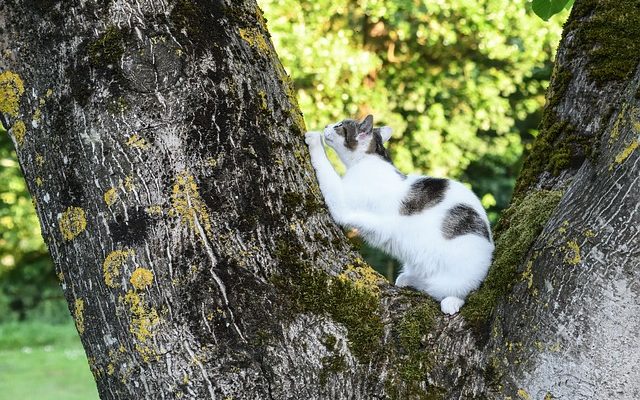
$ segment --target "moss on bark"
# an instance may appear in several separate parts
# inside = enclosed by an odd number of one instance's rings
[[[461,312],[472,325],[479,327],[487,320],[499,299],[509,293],[513,285],[518,279],[517,269],[521,262],[540,233],[562,197],[562,192],[558,191],[538,190],[532,192],[521,200],[515,202],[504,212],[496,229],[496,248],[493,262],[488,275],[479,290],[468,297],[467,304]]]
[[[635,0],[586,0],[576,2],[573,8],[573,14],[565,29],[565,33],[575,31],[575,39],[576,47],[574,51],[587,51],[589,77],[599,84],[609,81],[626,79],[636,68],[640,62],[640,3]]]

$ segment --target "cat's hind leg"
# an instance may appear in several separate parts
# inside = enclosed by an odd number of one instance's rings
[[[395,285],[399,287],[404,287],[411,286],[412,281],[415,281],[414,277],[405,271],[404,271],[399,274],[397,278],[396,277]]]

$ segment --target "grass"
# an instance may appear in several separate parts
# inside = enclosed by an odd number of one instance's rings
[[[35,321],[22,323],[9,323],[0,325],[0,400],[12,400],[16,399],[27,400],[91,400],[98,399],[96,387],[83,350],[73,324],[53,325]]]

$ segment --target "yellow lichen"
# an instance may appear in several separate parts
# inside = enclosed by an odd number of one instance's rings
[[[84,322],[84,301],[81,299],[76,299],[75,302],[75,309],[74,314],[76,327],[79,334],[83,334],[85,329]]]
[[[20,98],[24,92],[24,83],[18,74],[8,70],[0,73],[0,113],[5,113],[13,117],[17,116],[19,112],[19,102]]]
[[[526,280],[528,288],[531,289],[533,285],[533,279],[532,268],[533,264],[532,260],[529,260],[522,274],[523,280]]]
[[[163,213],[162,207],[159,205],[152,205],[144,209],[150,215],[162,215]]]
[[[129,146],[134,148],[145,149],[149,146],[146,140],[138,135],[139,134],[134,134],[129,137],[129,138],[126,143]]]
[[[35,111],[34,110],[33,118],[32,116],[33,121],[38,122],[41,120],[42,116],[42,112],[40,107],[37,107]],[[43,102],[43,99],[41,99],[41,102]]]
[[[131,321],[129,326],[129,330],[139,342],[134,345],[136,349],[142,357],[144,361],[149,361],[150,357],[154,356],[155,352],[150,345],[144,343],[153,336],[152,329],[161,322],[157,312],[154,308],[145,305],[143,295],[139,294],[133,290],[129,290],[125,295],[123,301],[128,306],[131,313]]]
[[[35,178],[35,182],[38,187],[42,186],[43,182],[42,178],[39,176],[38,176]]]
[[[113,188],[108,189],[104,194],[104,200],[108,207],[114,204],[118,197],[118,194],[116,189],[112,187]]]
[[[131,276],[130,281],[134,288],[138,290],[142,290],[146,288],[152,284],[153,280],[153,272],[149,269],[138,267],[133,272]]]
[[[596,236],[596,234],[593,230],[589,229],[588,229],[584,231],[584,236],[588,238],[592,238]]]
[[[566,243],[569,251],[566,255],[565,257],[565,261],[571,265],[576,265],[580,263],[581,261],[580,248],[578,244],[575,240],[573,240]]]
[[[131,176],[126,176],[123,185],[126,191],[130,192],[135,190],[135,186],[133,182],[133,177]]]
[[[619,164],[626,160],[633,152],[637,148],[639,144],[639,140],[633,140],[630,144],[617,155],[614,160],[615,164]],[[610,171],[613,167],[614,166],[610,166]]]
[[[260,98],[260,106],[262,110],[267,110],[268,106],[267,98],[266,97],[266,93],[264,90],[260,90],[258,93],[258,94]]]
[[[26,126],[22,120],[17,120],[11,129],[11,131],[16,140],[16,142],[18,146],[22,146],[23,145],[26,132]]]
[[[170,215],[176,215],[195,232],[198,234],[201,226],[207,236],[212,237],[212,229],[210,220],[205,203],[202,200],[198,191],[198,187],[193,176],[184,171],[176,177],[176,181],[173,187],[171,198],[172,208]]]
[[[45,94],[46,97],[49,98],[53,95],[53,91],[50,87],[49,90],[48,88]]]
[[[152,336],[152,328],[159,323],[159,318],[157,312],[154,308],[145,306],[143,296],[132,290],[130,290],[125,294],[124,301],[129,307],[132,317],[132,321],[130,327],[130,332],[135,336],[137,340],[143,343]]]
[[[346,281],[350,281],[354,283],[355,288],[362,290],[365,290],[373,294],[378,295],[380,291],[380,285],[385,283],[385,279],[362,260],[358,257],[353,264],[348,264],[341,274],[337,278],[344,282]]]
[[[111,363],[110,362],[107,366],[107,374],[109,375],[113,375],[115,371],[115,366]]]
[[[568,220],[564,220],[558,230],[561,234],[565,234],[567,231],[567,227],[569,226],[569,222]]]
[[[63,282],[64,278],[64,275],[62,271],[58,271],[56,275],[59,281],[62,282]]]
[[[240,28],[239,33],[242,39],[246,41],[250,46],[258,50],[263,53],[267,53],[270,51],[270,47],[265,39],[265,37],[258,28],[253,27],[249,28]]]
[[[531,400],[531,397],[526,390],[522,389],[518,389],[517,394],[522,400]]]
[[[128,257],[132,256],[136,253],[131,249],[125,249],[123,250],[115,250],[108,254],[103,263],[103,273],[105,284],[110,287],[115,288],[119,286],[117,279],[120,275],[122,267],[126,261]]]
[[[36,165],[40,167],[44,164],[44,158],[40,153],[36,153],[35,158]]]
[[[82,208],[73,206],[68,208],[62,214],[59,221],[59,228],[65,240],[72,240],[86,229],[86,219],[84,210]]]
[[[205,165],[211,167],[215,168],[217,165],[217,161],[216,159],[212,157],[208,157],[205,161]]]

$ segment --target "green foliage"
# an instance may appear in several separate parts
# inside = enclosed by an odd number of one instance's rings
[[[69,314],[57,283],[50,258],[42,240],[39,223],[10,139],[0,125],[0,322],[26,318],[28,312],[55,323]],[[58,300],[53,302],[43,302],[52,299]]]
[[[554,15],[559,13],[566,8],[570,8],[573,3],[573,0],[533,0],[531,6],[533,11],[541,18],[546,21]]]

